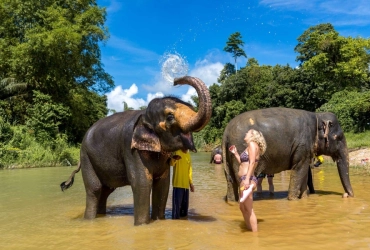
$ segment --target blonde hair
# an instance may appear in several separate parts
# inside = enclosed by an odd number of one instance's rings
[[[252,129],[251,129],[247,132],[251,131],[252,136],[251,137],[249,141],[246,142],[249,143],[250,141],[254,141],[259,146],[260,152],[261,157],[266,151],[267,146],[266,143],[265,139],[262,133],[259,131]]]

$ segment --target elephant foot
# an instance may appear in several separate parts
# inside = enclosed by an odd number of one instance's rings
[[[91,220],[96,218],[96,213],[91,213],[85,212],[84,215],[84,219]]]
[[[300,198],[297,196],[289,196],[288,194],[288,200],[297,200]]]

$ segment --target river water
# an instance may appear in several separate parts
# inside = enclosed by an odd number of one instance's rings
[[[42,168],[7,170],[0,171],[0,249],[132,249],[319,249],[370,249],[370,193],[370,175],[360,168],[351,169],[350,177],[356,198],[341,198],[343,191],[335,165],[326,163],[314,170],[313,177],[317,193],[299,201],[290,201],[286,200],[289,181],[289,171],[276,174],[274,179],[275,197],[269,197],[267,179],[263,184],[264,191],[261,197],[255,199],[254,207],[258,220],[259,232],[253,233],[246,230],[238,205],[234,202],[226,203],[223,199],[226,193],[226,183],[222,166],[209,164],[210,154],[205,153],[192,154],[195,192],[190,194],[189,218],[182,220],[171,220],[171,186],[166,212],[166,220],[153,221],[149,225],[134,226],[132,193],[130,187],[124,187],[116,190],[108,199],[108,214],[91,221],[84,220],[85,194],[81,173],[76,174],[75,183],[68,191],[61,192],[59,184],[68,178],[75,167]]]

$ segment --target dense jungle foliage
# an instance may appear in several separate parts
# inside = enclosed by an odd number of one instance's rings
[[[246,65],[236,72],[234,65],[227,63],[221,72],[217,82],[209,87],[213,106],[213,113],[210,123],[200,132],[195,135],[198,146],[209,147],[220,142],[225,127],[232,118],[241,113],[251,110],[272,107],[286,107],[320,112],[328,111],[336,114],[344,131],[355,133],[364,132],[370,128],[370,39],[346,37],[340,36],[331,24],[322,24],[308,28],[298,39],[298,43],[294,50],[298,54],[296,59],[301,65],[295,69],[287,65],[260,65],[255,58],[249,58]],[[231,35],[229,39],[235,38]]]
[[[50,166],[63,164],[74,165],[78,162],[79,145],[86,131],[94,122],[108,114],[105,94],[114,87],[113,79],[103,68],[99,46],[109,38],[109,32],[105,25],[106,10],[98,6],[95,0],[84,1],[64,0],[0,0],[0,168],[42,166]],[[224,128],[233,117],[245,111],[277,106],[303,109],[311,111],[331,111],[337,115],[346,133],[358,133],[369,129],[370,117],[369,67],[370,59],[370,40],[359,37],[341,37],[331,24],[321,24],[309,28],[299,37],[295,50],[300,67],[295,69],[287,65],[259,65],[258,60],[254,58],[248,58],[247,64],[240,68],[235,67],[238,57],[247,55],[242,48],[243,42],[240,32],[232,34],[226,44],[225,53],[232,53],[235,60],[234,64],[226,63],[217,82],[210,87],[213,109],[213,115],[209,124],[200,132],[194,135],[197,148],[206,149],[220,142]],[[197,104],[197,97],[192,98]]]

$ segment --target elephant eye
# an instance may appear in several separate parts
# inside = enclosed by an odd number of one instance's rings
[[[172,114],[168,114],[167,117],[167,121],[170,122],[174,120],[174,115]]]

